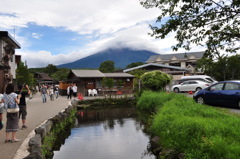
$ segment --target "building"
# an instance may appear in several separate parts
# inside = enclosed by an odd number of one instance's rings
[[[116,94],[117,92],[122,93],[132,93],[133,89],[133,80],[134,76],[127,73],[122,72],[118,73],[103,73],[98,70],[71,70],[68,76],[68,80],[59,82],[60,94],[62,95],[66,95],[68,85],[75,82],[78,88],[78,93],[80,93],[85,96],[88,95],[88,90],[91,89],[96,89],[100,95],[104,93],[109,93]],[[105,87],[107,86],[103,86],[103,79],[105,78],[112,78],[114,81],[114,87],[110,89]]]
[[[150,58],[145,62],[148,63],[153,63],[162,64],[168,66],[173,66],[183,68],[188,68],[186,69],[191,70],[190,73],[194,73],[194,69],[196,66],[196,62],[203,57],[204,53],[203,51],[201,52],[196,52],[182,53],[166,54],[162,54],[150,56]]]
[[[191,70],[187,69],[188,68],[183,68],[175,66],[171,66],[162,64],[154,63],[149,63],[147,64],[146,64],[135,67],[123,70],[123,72],[128,72],[139,69],[149,71],[153,71],[158,70],[168,74],[172,76],[174,81],[175,80],[180,79],[180,77],[186,74],[190,73]]]
[[[41,84],[48,85],[52,85],[58,83],[54,81],[53,78],[50,77],[47,73],[43,73],[35,72],[34,74],[34,78],[35,78],[38,84],[39,85],[43,85]]]
[[[16,83],[16,71],[18,63],[21,61],[21,56],[19,55],[15,55],[15,49],[20,49],[21,47],[19,43],[6,31],[0,31],[0,93],[4,93],[4,89],[8,83]]]

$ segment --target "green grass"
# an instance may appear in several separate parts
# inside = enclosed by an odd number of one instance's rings
[[[143,103],[147,104],[145,108],[153,108],[157,111],[152,120],[150,131],[152,134],[160,137],[160,145],[166,150],[173,150],[176,156],[183,152],[185,158],[191,158],[198,159],[207,158],[211,159],[214,158],[218,159],[222,158],[225,159],[240,158],[240,117],[232,115],[220,110],[220,109],[204,105],[200,105],[194,102],[192,98],[177,94],[174,95],[165,93],[147,92],[148,93],[143,93],[138,102],[138,107],[143,108]],[[151,103],[150,99],[154,99]]]

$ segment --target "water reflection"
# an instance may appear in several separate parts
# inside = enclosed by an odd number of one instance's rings
[[[68,139],[65,140],[65,144],[60,148],[60,151],[55,151],[53,159],[63,159],[67,158],[72,159],[78,158],[85,159],[139,159],[155,159],[155,157],[146,153],[149,141],[149,137],[142,131],[144,126],[138,119],[138,114],[134,108],[113,108],[115,109],[97,110],[83,110],[78,112],[77,121],[77,125],[72,129],[71,134]]]

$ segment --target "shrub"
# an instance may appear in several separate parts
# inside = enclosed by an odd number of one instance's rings
[[[154,91],[158,91],[163,90],[166,85],[169,84],[172,78],[171,76],[167,74],[160,71],[150,71],[152,72],[147,72],[145,73],[140,77],[144,88],[147,89],[153,90]]]
[[[153,111],[157,109],[158,108],[162,107],[164,103],[172,99],[175,95],[174,93],[166,94],[168,93],[161,92],[145,91],[144,91],[139,99],[138,98],[137,104],[137,108],[145,110],[149,110]]]

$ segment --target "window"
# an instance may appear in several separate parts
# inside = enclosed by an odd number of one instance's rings
[[[187,82],[183,82],[182,85],[190,84],[189,83],[189,81],[185,81]]]
[[[102,88],[102,81],[101,80],[97,80],[96,83],[96,88]]]
[[[191,82],[188,83],[190,84],[199,84],[195,81],[191,81]]]
[[[223,88],[224,83],[220,83],[215,85],[211,87],[210,86],[210,90],[222,90]]]
[[[239,89],[239,84],[235,83],[226,83],[224,90],[239,90],[240,88]]]

